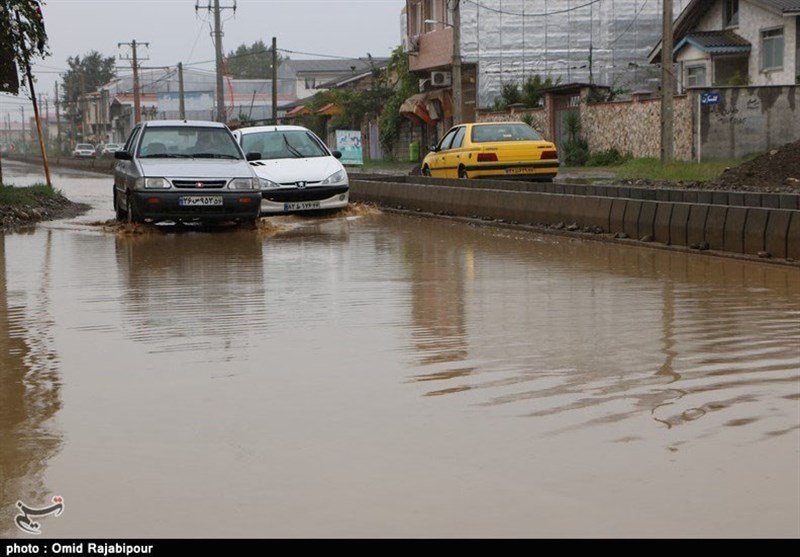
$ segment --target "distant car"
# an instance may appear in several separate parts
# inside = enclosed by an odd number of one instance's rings
[[[261,154],[261,158],[251,163],[259,179],[261,191],[261,214],[270,214],[345,208],[349,202],[349,180],[346,170],[339,160],[341,152],[331,151],[319,137],[308,129],[300,126],[279,125],[242,128],[233,132],[245,152],[256,152]]]
[[[542,136],[530,126],[521,122],[501,122],[497,123],[468,123],[452,127],[437,145],[430,148],[431,152],[423,159],[421,170],[424,175],[451,178],[486,178],[519,179],[535,181],[551,181],[558,175],[559,161],[556,147],[552,142],[544,140]]]
[[[96,153],[95,148],[93,145],[85,143],[80,143],[75,146],[72,152],[72,158],[92,158],[96,157]]]
[[[102,152],[102,156],[113,156],[114,153],[122,148],[122,144],[112,143],[108,143],[103,147]]]
[[[157,120],[143,122],[133,129],[123,149],[115,152],[113,203],[117,220],[136,223],[145,221],[154,222],[166,221],[185,222],[236,221],[242,223],[254,223],[258,217],[261,197],[258,180],[247,160],[259,158],[256,152],[246,157],[228,128],[220,122]]]

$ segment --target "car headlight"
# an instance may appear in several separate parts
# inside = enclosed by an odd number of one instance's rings
[[[236,178],[231,181],[228,187],[233,190],[251,190],[255,189],[255,179],[251,178]]]
[[[280,185],[268,179],[264,178],[260,178],[258,179],[261,190],[266,189],[278,188],[281,186]]]
[[[346,181],[347,175],[344,170],[339,170],[325,179],[320,183],[323,185],[328,185],[335,184]]]
[[[144,182],[144,187],[147,189],[165,189],[170,188],[170,183],[166,179],[162,178],[146,178]]]

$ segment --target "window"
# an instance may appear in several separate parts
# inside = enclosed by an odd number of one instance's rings
[[[761,31],[761,71],[776,70],[780,70],[783,66],[784,40],[783,27]]]
[[[440,151],[450,149],[452,141],[457,131],[456,129],[452,129],[446,134],[438,146]]]
[[[706,70],[705,66],[694,66],[692,67],[688,67],[686,71],[686,77],[687,87],[701,87],[706,85]]]
[[[465,135],[465,127],[459,127],[454,138],[452,143],[451,148],[455,149],[463,146],[463,142]]]
[[[723,26],[725,28],[738,26],[739,22],[739,0],[725,0],[723,10]]]

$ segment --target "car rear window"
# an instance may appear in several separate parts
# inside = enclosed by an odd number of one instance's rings
[[[77,150],[94,150],[94,146],[93,146],[89,144],[78,144],[76,147]]]
[[[498,124],[474,126],[471,133],[471,139],[472,143],[491,142],[540,140],[544,138],[535,130],[526,124],[519,124],[509,123],[507,124]]]

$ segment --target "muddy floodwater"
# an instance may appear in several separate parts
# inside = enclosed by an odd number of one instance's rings
[[[797,268],[551,236],[375,211],[359,205],[340,215],[275,217],[273,232],[160,228],[141,234],[123,234],[101,224],[111,218],[111,177],[60,171],[53,180],[70,198],[94,206],[81,217],[0,235],[0,536],[26,538],[15,522],[17,501],[41,509],[61,495],[64,511],[38,520],[44,537],[800,537],[800,272]],[[35,179],[27,166],[4,162],[5,179],[21,184]]]

